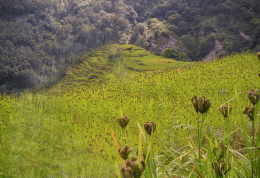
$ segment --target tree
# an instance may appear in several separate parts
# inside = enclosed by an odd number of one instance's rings
[[[182,19],[182,16],[180,14],[176,13],[168,17],[167,22],[168,23],[177,25],[179,21],[183,20]]]
[[[183,52],[179,52],[172,48],[169,48],[165,50],[164,49],[163,56],[167,58],[171,58],[179,61],[186,61],[188,60],[188,56]]]

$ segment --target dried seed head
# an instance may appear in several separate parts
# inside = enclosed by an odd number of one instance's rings
[[[260,61],[260,52],[259,53],[258,51],[257,56]]]
[[[206,96],[201,96],[203,97],[199,97],[198,100],[198,105],[199,111],[202,115],[203,114],[210,108],[211,104],[211,102],[204,97]]]
[[[259,79],[260,77],[260,73],[258,73]]]
[[[133,176],[133,169],[132,171],[131,167],[126,167],[126,168],[122,166],[120,166],[120,169],[119,167],[121,174],[122,178],[132,178]]]
[[[132,151],[132,147],[131,149],[129,145],[125,145],[125,146],[118,149],[119,155],[120,155],[122,159],[126,160],[131,152]]]
[[[131,168],[133,171],[133,175],[136,176],[140,173],[142,174],[143,170],[144,172],[145,167],[145,163],[142,159],[141,162],[141,170],[139,167],[137,159],[136,161],[132,161],[131,164]]]
[[[124,117],[120,117],[116,119],[119,124],[121,128],[125,129],[129,122],[129,117],[128,117],[124,115],[122,116]]]
[[[119,167],[121,174],[125,174],[126,170],[123,166],[121,166]]]
[[[247,94],[250,101],[254,106],[258,101],[260,97],[260,91],[258,90],[259,91],[250,90]]]
[[[129,177],[130,178],[134,177],[133,176],[133,171],[131,167],[127,167],[126,170],[127,175],[128,177],[127,178]]]
[[[125,167],[120,166],[120,171],[123,178],[127,178],[138,177],[138,175],[142,174],[145,168],[145,164],[144,160],[141,160],[141,170],[139,167],[137,159],[134,155],[131,159],[132,160],[127,160],[125,163]]]
[[[205,96],[199,97],[193,96],[195,97],[191,98],[192,103],[196,111],[197,112],[201,112],[199,113],[203,114],[210,108],[211,104],[212,103],[208,100],[207,100]]]
[[[139,173],[139,170],[138,161],[132,161],[131,163],[131,167],[133,171],[133,173]]]
[[[130,160],[126,160],[125,165],[127,166],[125,167],[130,167],[131,165],[131,161]]]
[[[131,159],[132,162],[137,161],[137,157],[133,156]]]
[[[191,101],[193,105],[195,110],[196,110],[197,113],[198,111],[198,103],[197,96],[193,96],[195,97],[191,98]]]
[[[254,119],[254,115],[255,107],[253,106],[250,107],[246,107],[244,111],[243,110],[243,114],[246,114],[252,122]]]
[[[144,128],[146,132],[150,135],[154,132],[156,128],[156,124],[153,122],[147,122],[144,124]]]
[[[225,118],[227,118],[229,112],[230,113],[231,113],[232,107],[233,106],[229,105],[229,109],[228,111],[228,106],[226,105],[222,105],[224,106],[219,107],[219,110],[224,117]]]

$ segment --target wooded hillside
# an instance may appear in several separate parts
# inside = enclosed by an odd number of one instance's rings
[[[46,1],[38,0],[1,0],[0,6],[0,92],[8,92],[35,86],[39,86],[56,81],[63,75],[65,68],[75,62],[80,55],[105,44],[116,43],[131,43],[145,48],[155,53],[179,60],[192,61],[197,61],[244,50],[260,50],[260,0],[222,0],[218,1],[210,0],[135,0],[128,1],[124,0],[50,0]]]

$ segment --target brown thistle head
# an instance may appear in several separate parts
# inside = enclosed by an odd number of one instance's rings
[[[124,115],[121,117],[119,117],[116,119],[119,124],[121,128],[125,129],[129,122],[129,117],[128,117]]]
[[[131,158],[131,162],[137,161],[138,160],[136,156],[134,156]]]
[[[130,159],[132,160],[127,160],[125,163],[125,167],[120,167],[121,174],[123,178],[127,178],[138,177],[138,175],[142,174],[145,168],[145,164],[144,160],[141,160],[141,168],[139,168],[138,162],[136,157],[134,156]]]
[[[259,91],[250,90],[247,94],[250,101],[254,106],[258,101],[260,98],[260,91],[258,90]]]
[[[224,118],[227,118],[228,114],[231,113],[232,107],[233,106],[229,105],[229,109],[227,105],[222,105],[224,106],[219,107],[219,111],[220,111]]]
[[[195,97],[191,98],[191,101],[193,105],[196,112],[200,111],[198,109],[198,100],[197,96],[193,96]]]
[[[145,168],[145,163],[143,159],[141,161],[141,170],[138,165],[138,161],[136,157],[134,155],[131,159],[131,163],[130,167],[132,168],[134,176],[138,175],[138,174],[143,172]]]
[[[125,163],[125,167],[130,167],[131,165],[131,160],[126,160]]]
[[[126,167],[120,166],[120,169],[119,167],[121,174],[122,178],[132,178],[133,176],[133,169],[132,171],[131,167]]]
[[[243,110],[243,114],[246,114],[252,122],[254,119],[254,117],[255,107],[253,106],[250,107],[246,107],[244,111]]]
[[[210,108],[211,104],[212,103],[208,100],[207,100],[205,96],[200,97],[194,96],[195,97],[191,98],[191,101],[196,111],[197,112],[201,112],[199,113],[203,114]]]
[[[156,128],[156,124],[153,122],[147,122],[144,124],[144,128],[146,132],[150,135],[154,132]]]
[[[259,52],[256,54],[259,60],[260,60],[260,52]]]
[[[129,145],[125,145],[125,146],[118,149],[119,155],[120,155],[122,159],[126,160],[131,152],[132,151],[132,147],[131,149]]]

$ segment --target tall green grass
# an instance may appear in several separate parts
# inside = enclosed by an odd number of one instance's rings
[[[110,127],[113,131],[119,146],[123,147],[126,143],[138,149],[140,129],[137,122],[141,125],[148,121],[156,122],[156,130],[152,137],[152,159],[156,159],[156,176],[161,177],[199,177],[199,173],[210,177],[215,176],[213,163],[217,163],[222,150],[220,142],[225,146],[226,141],[229,136],[229,148],[222,160],[231,165],[231,169],[226,176],[251,175],[251,161],[257,162],[250,156],[253,148],[257,156],[257,150],[250,145],[252,138],[250,134],[253,129],[250,121],[241,111],[250,104],[246,94],[250,89],[259,90],[259,62],[255,55],[250,53],[243,53],[204,63],[202,62],[192,66],[168,71],[158,71],[136,72],[131,75],[122,77],[118,76],[107,80],[105,85],[80,86],[72,87],[68,90],[58,87],[36,93],[25,92],[18,97],[12,96],[1,96],[0,105],[1,117],[0,173],[5,176],[16,177],[115,177],[117,173],[114,165],[120,158],[115,148],[111,134]],[[194,158],[199,156],[198,148],[197,115],[190,100],[194,95],[199,96],[205,95],[212,103],[203,123],[201,133],[201,170]],[[228,118],[229,124],[223,119],[218,108],[228,102],[232,107],[232,112]],[[131,119],[124,133],[116,122],[116,118],[122,115],[121,111]],[[255,127],[259,132],[259,115],[256,115]],[[255,144],[260,141],[257,135]]]

